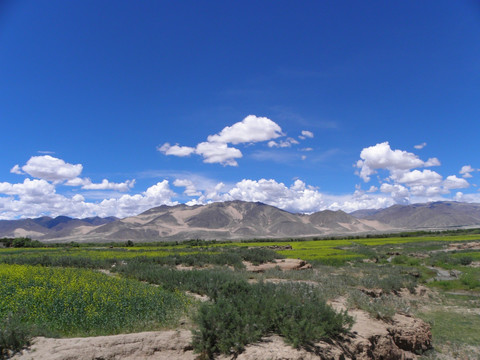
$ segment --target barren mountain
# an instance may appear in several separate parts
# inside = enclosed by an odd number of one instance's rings
[[[169,206],[161,206],[153,208],[138,215],[96,226],[94,221],[90,222],[62,217],[54,219],[46,218],[17,221],[18,227],[14,226],[15,221],[5,222],[4,228],[9,231],[1,231],[2,227],[0,222],[0,236],[29,236],[35,239],[57,241],[124,241],[128,240],[139,241],[161,241],[195,239],[239,239],[252,238],[308,236],[384,231],[386,226],[374,221],[357,219],[341,211],[322,211],[311,215],[295,214],[261,203],[232,201],[203,205],[189,206],[185,205]]]
[[[374,220],[384,223],[396,228],[413,229],[444,229],[453,227],[476,226],[480,226],[480,204],[470,203],[448,202],[432,202],[428,203],[407,205],[395,205],[385,209],[378,210],[372,214],[364,216],[364,213],[351,213],[361,219]]]
[[[76,219],[65,216],[60,216],[53,218],[45,216],[33,219],[9,220],[0,220],[0,237],[29,237],[35,239],[50,238],[66,236],[70,235],[76,229],[81,227],[92,228],[117,220],[117,218],[113,217],[102,218],[98,217],[93,217],[81,219]]]
[[[64,242],[75,241],[97,242],[114,241],[165,241],[195,239],[234,239],[275,238],[375,233],[417,229],[442,229],[466,226],[480,226],[480,204],[448,202],[438,202],[405,206],[397,205],[381,210],[371,210],[355,213],[359,219],[342,211],[325,210],[308,215],[302,214],[295,214],[258,202],[229,201],[195,206],[180,205],[155,207],[138,215],[119,220],[114,218],[103,219],[99,218],[77,219],[62,216],[53,219],[48,217],[20,220],[0,221],[0,237],[27,236],[39,240]]]

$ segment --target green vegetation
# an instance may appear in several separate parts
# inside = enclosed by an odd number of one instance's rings
[[[17,317],[15,317],[10,313],[4,318],[0,321],[0,359],[6,359],[25,348],[30,344],[32,333],[31,329],[24,324],[21,323]]]
[[[454,251],[449,244],[479,240],[478,230],[461,232],[400,234],[394,236],[319,240],[301,239],[228,242],[193,240],[181,243],[162,243],[136,244],[132,242],[103,245],[59,244],[43,247],[29,239],[1,239],[0,260],[0,359],[26,346],[33,335],[66,336],[107,334],[158,329],[174,326],[181,316],[188,317],[194,333],[194,347],[204,358],[220,353],[237,355],[248,344],[270,334],[278,334],[295,347],[308,347],[317,340],[335,337],[348,329],[353,320],[345,314],[333,311],[325,301],[344,297],[347,307],[366,310],[372,317],[389,321],[396,312],[416,314],[431,322],[434,338],[447,339],[450,322],[456,321],[458,338],[451,338],[455,345],[474,344],[478,339],[470,333],[478,324],[463,313],[452,313],[443,307],[446,300],[437,299],[434,308],[428,309],[430,298],[423,304],[398,296],[414,292],[419,283],[443,292],[477,294],[480,290],[480,268],[474,266],[480,259],[480,251],[469,248]],[[275,268],[262,273],[246,272],[244,261],[259,264],[282,258],[298,258],[309,261],[314,268],[300,271],[285,271]],[[451,280],[435,280],[439,269],[458,275]],[[200,304],[184,292],[205,295],[211,300]],[[457,300],[451,305],[467,309],[473,305]],[[445,352],[454,354],[449,347]],[[435,340],[439,348],[444,345]]]
[[[337,313],[327,304],[318,289],[304,284],[291,284],[277,285],[260,283],[255,285],[250,285],[244,282],[226,282],[221,288],[213,304],[205,303],[200,308],[196,320],[198,327],[194,334],[194,346],[197,351],[210,358],[214,353],[235,354],[241,352],[246,344],[258,341],[261,337],[271,333],[276,333],[283,336],[288,343],[295,347],[306,346],[318,340],[332,338],[348,330],[353,323],[353,319],[344,312]]]
[[[451,311],[447,312],[442,310],[436,310],[434,311],[421,314],[422,318],[431,323],[433,337],[438,344],[447,343],[457,343],[472,345],[476,345],[480,344],[480,332],[477,330],[480,329],[480,320],[479,316]]]
[[[147,328],[154,328],[167,325],[179,317],[188,304],[187,298],[179,293],[173,293],[132,280],[110,277],[104,274],[90,270],[20,265],[0,265],[0,320],[11,314],[17,315],[23,324],[41,326],[59,334],[68,336],[80,335],[114,334],[123,331],[134,331]]]

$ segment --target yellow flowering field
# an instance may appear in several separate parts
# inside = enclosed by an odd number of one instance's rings
[[[0,319],[11,313],[21,317],[22,322],[47,328],[62,335],[82,335],[111,334],[126,331],[153,329],[167,325],[180,316],[189,304],[187,298],[179,293],[174,293],[134,280],[109,276],[93,270],[82,269],[0,264]]]

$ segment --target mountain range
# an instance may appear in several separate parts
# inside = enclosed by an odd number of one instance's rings
[[[54,218],[42,217],[34,219],[0,220],[0,237],[12,237],[27,236],[36,240],[65,242],[76,241],[96,242],[125,241],[166,241],[196,239],[241,239],[299,237],[380,233],[420,229],[441,229],[480,226],[480,204],[449,202],[437,202],[408,205],[395,205],[385,209],[370,209],[357,211],[350,214],[340,211],[325,210],[311,214],[295,214],[258,202],[230,201],[192,206],[182,205],[170,206],[164,205],[150,209],[136,216],[119,219],[113,217],[76,219],[64,216]]]

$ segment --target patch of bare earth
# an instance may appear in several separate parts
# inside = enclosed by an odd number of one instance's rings
[[[256,272],[264,272],[271,269],[279,268],[282,270],[299,270],[308,269],[313,267],[305,261],[300,259],[277,259],[273,261],[257,265],[255,265],[246,261],[243,262],[245,266],[247,271]]]
[[[448,248],[445,251],[467,250],[480,250],[480,242],[470,242],[466,243],[457,243],[449,244]]]
[[[30,349],[13,357],[13,359],[20,360],[114,360],[120,359],[131,360],[156,359],[160,360],[185,359],[195,359],[196,357],[191,346],[191,333],[187,330],[171,331],[149,332],[108,336],[80,338],[58,339],[46,338],[40,337],[35,339]]]

